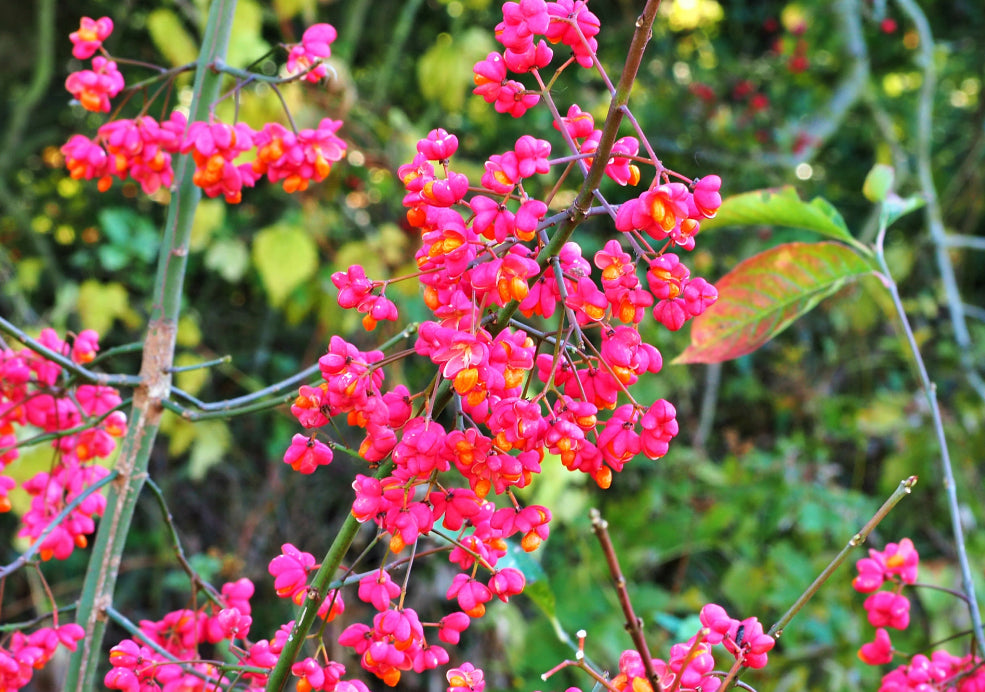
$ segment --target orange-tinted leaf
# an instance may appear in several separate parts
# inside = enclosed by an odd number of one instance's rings
[[[712,307],[693,321],[691,331],[691,345],[673,362],[678,363],[712,363],[736,358],[754,351],[847,282],[874,271],[869,262],[847,246],[832,242],[783,244],[743,261],[717,283],[720,298]]]

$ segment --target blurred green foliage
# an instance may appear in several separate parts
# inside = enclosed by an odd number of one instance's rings
[[[588,657],[611,670],[628,642],[602,557],[588,526],[587,507],[599,506],[608,521],[654,653],[692,634],[697,608],[710,600],[769,624],[778,617],[903,477],[920,475],[916,492],[878,529],[876,545],[911,535],[926,562],[922,579],[951,587],[956,581],[932,430],[876,281],[850,286],[763,349],[720,368],[668,366],[652,383],[652,395],[676,402],[683,431],[669,456],[654,466],[634,461],[604,494],[562,471],[551,470],[527,496],[558,508],[535,597],[496,610],[486,626],[465,639],[461,656],[484,661],[495,688],[537,689],[541,673],[573,653],[562,634],[588,629]],[[267,185],[246,192],[240,206],[206,200],[199,211],[179,340],[179,366],[230,354],[232,363],[183,374],[178,385],[207,402],[235,396],[288,376],[317,359],[332,333],[368,347],[396,334],[402,325],[363,334],[357,316],[338,309],[329,275],[359,261],[373,279],[412,272],[417,241],[404,226],[396,167],[411,158],[415,141],[436,126],[457,132],[463,144],[455,166],[470,173],[525,132],[551,137],[549,121],[537,111],[518,121],[497,114],[470,93],[471,64],[496,47],[492,34],[500,5],[482,0],[278,0],[269,4],[242,0],[229,61],[248,63],[292,40],[312,21],[331,21],[339,30],[330,85],[284,92],[300,128],[326,117],[341,118],[350,153],[325,183],[293,197]],[[631,105],[666,166],[688,175],[720,174],[727,194],[792,183],[806,200],[818,194],[834,203],[859,239],[871,241],[876,217],[861,188],[874,163],[894,165],[898,192],[915,193],[916,114],[922,77],[915,26],[894,3],[665,0]],[[67,37],[82,16],[112,15],[117,28],[107,45],[114,55],[175,65],[192,59],[206,0],[151,7],[135,1],[13,4],[0,30],[3,63],[0,178],[0,313],[26,328],[99,329],[105,346],[138,341],[147,308],[166,193],[149,200],[129,182],[104,193],[67,177],[57,148],[74,132],[92,133],[104,119],[69,106],[63,77],[77,67]],[[279,461],[296,425],[282,410],[241,419],[192,424],[168,413],[165,439],[151,465],[197,567],[217,580],[248,576],[259,581],[254,630],[268,633],[287,618],[282,605],[266,595],[266,563],[286,540],[318,555],[347,509],[351,476],[363,468],[340,456],[332,466],[302,480]],[[985,179],[982,81],[985,6],[966,0],[925,6],[937,44],[932,163],[948,229],[982,241]],[[910,214],[891,230],[888,253],[942,401],[969,529],[985,521],[983,402],[965,380],[921,214]],[[875,689],[879,672],[861,667],[854,651],[872,635],[846,567],[788,627],[768,670],[743,678],[760,690]],[[184,604],[188,592],[150,497],[131,537],[119,593],[135,620]],[[797,231],[764,227],[753,233],[722,228],[703,234],[691,259],[692,270],[714,281],[742,259],[779,242],[802,239]],[[954,599],[921,592],[914,629],[896,645],[914,652],[964,626]],[[617,0],[591,5],[603,21],[599,56],[615,71],[621,63],[640,3]],[[963,301],[977,318],[985,304],[981,252],[963,248],[952,253]],[[580,74],[564,75],[560,95],[601,117],[608,101],[601,84]],[[283,117],[274,93],[243,93],[239,115],[254,124]],[[408,320],[422,317],[417,288],[404,282],[388,291]],[[82,555],[47,567],[51,583],[77,584]],[[647,335],[669,359],[683,350],[688,336],[651,329]],[[420,382],[428,372],[410,361],[391,370],[390,381]],[[972,362],[984,361],[985,326],[971,322]],[[579,242],[596,248],[609,223],[587,223]],[[975,529],[967,537],[981,579],[985,536]],[[137,358],[117,357],[104,366],[135,372]],[[28,584],[9,584],[23,593],[22,611],[32,603]],[[129,117],[142,106],[139,95],[122,109]],[[277,68],[270,55],[256,65],[265,72]],[[232,118],[233,99],[224,100],[219,114]],[[587,684],[565,671],[564,684]],[[339,439],[359,443],[341,428]]]

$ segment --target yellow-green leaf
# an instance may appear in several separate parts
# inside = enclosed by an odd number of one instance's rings
[[[202,339],[202,333],[196,314],[187,312],[179,318],[178,329],[176,340],[178,346],[189,348],[193,348],[199,345]]]
[[[239,282],[249,265],[249,252],[244,242],[238,238],[221,239],[211,245],[205,255],[205,266],[219,273],[222,278],[231,283]]]
[[[133,312],[129,306],[129,297],[126,289],[121,283],[113,282],[104,284],[93,279],[84,281],[79,288],[76,306],[83,326],[103,333],[111,327],[115,319],[119,318],[129,322]]]
[[[274,0],[273,5],[274,11],[279,21],[284,22],[288,21],[300,14],[306,18],[314,16],[316,11],[316,4],[315,0]]]
[[[268,227],[258,232],[254,240],[252,251],[253,262],[259,273],[261,281],[270,298],[272,304],[277,308],[281,305],[293,289],[311,277],[317,268],[318,260],[317,246],[304,229],[283,223]]]
[[[207,199],[199,202],[194,215],[189,247],[191,251],[196,252],[203,250],[208,244],[215,231],[224,224],[227,204],[223,200],[213,199]]]
[[[184,370],[175,373],[175,383],[178,388],[194,396],[198,394],[210,377],[208,368],[196,368],[198,369]],[[195,354],[186,352],[180,353],[175,357],[174,363],[175,367],[183,368],[204,362],[206,359]]]
[[[424,97],[429,100],[437,101],[446,110],[453,112],[461,110],[473,85],[473,65],[494,49],[487,33],[473,28],[454,38],[449,34],[444,33],[439,35],[432,46],[419,58],[417,68],[419,86]]]
[[[184,453],[191,447],[196,435],[195,424],[166,410],[162,418],[161,431],[168,436],[168,456],[176,457]]]
[[[42,275],[45,267],[43,260],[39,258],[26,257],[18,260],[15,265],[16,275],[16,283],[21,291],[32,291],[38,287]]]
[[[253,0],[238,0],[232,26],[226,60],[233,65],[245,65],[250,64],[268,52],[271,46],[260,36],[262,31],[263,9]]]
[[[155,46],[168,60],[174,67],[195,61],[198,55],[198,45],[175,12],[163,8],[153,10],[147,17],[147,29]]]
[[[227,425],[223,421],[215,420],[210,420],[195,424],[196,433],[189,460],[189,474],[192,480],[199,481],[203,479],[210,468],[221,462],[225,452],[229,449],[231,441],[231,435]]]
[[[413,256],[413,251],[408,251],[408,235],[394,223],[385,223],[380,226],[378,237],[372,241],[384,261],[389,265],[395,265],[400,263],[409,256]]]
[[[893,188],[895,175],[893,167],[886,164],[880,164],[876,163],[867,175],[864,182],[862,191],[864,196],[870,201],[875,203],[883,201],[887,195]]]

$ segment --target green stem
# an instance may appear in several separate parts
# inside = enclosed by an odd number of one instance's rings
[[[298,386],[307,382],[320,371],[320,364],[316,362],[293,376],[243,396],[216,402],[205,402],[177,388],[172,388],[172,394],[175,399],[181,399],[198,408],[198,412],[190,410],[183,406],[172,401],[161,402],[166,408],[188,420],[194,421],[212,418],[224,418],[283,405],[290,402],[296,394],[284,395],[291,390],[296,390]],[[418,323],[413,321],[397,334],[378,347],[383,352],[417,330]],[[202,367],[201,363],[193,367]],[[178,372],[173,367],[171,372]]]
[[[948,248],[946,228],[933,174],[931,161],[933,130],[935,124],[933,114],[933,102],[938,93],[938,77],[935,62],[936,44],[926,15],[915,0],[895,0],[900,8],[913,22],[919,38],[919,50],[915,58],[922,69],[922,79],[917,106],[916,157],[916,170],[921,193],[926,201],[924,208],[925,220],[932,242],[952,327],[954,340],[958,347],[962,367],[968,380],[981,399],[985,400],[985,383],[979,373],[971,336],[968,327],[955,269]],[[985,652],[985,643],[980,644]],[[979,627],[977,634],[982,635]]]
[[[22,440],[18,440],[13,444],[0,448],[0,456],[14,449],[20,449],[69,436],[89,430],[97,426],[112,414],[127,407],[132,403],[132,399],[126,399],[117,406],[98,416],[84,418],[79,425],[52,433],[42,433]]]
[[[900,482],[894,492],[868,521],[848,542],[836,556],[788,610],[770,629],[768,635],[776,637],[780,637],[784,628],[796,614],[814,595],[835,570],[841,565],[853,549],[865,542],[871,532],[903,497],[911,493],[913,487],[917,481],[917,476],[912,476]],[[728,689],[724,684],[722,689]]]
[[[31,213],[23,195],[8,186],[8,175],[15,166],[24,165],[25,151],[35,152],[29,141],[34,111],[47,92],[54,71],[55,49],[56,3],[52,0],[39,0],[35,4],[37,20],[37,30],[33,46],[33,72],[30,83],[23,91],[13,93],[10,102],[11,106],[3,139],[0,160],[0,206],[4,207],[4,212],[14,218],[18,226],[25,230],[27,239],[44,263],[45,270],[42,275],[57,292],[63,279],[48,237],[31,231]],[[24,316],[34,314],[19,290],[11,292],[10,298],[18,305],[18,311]]]
[[[578,195],[552,238],[539,254],[537,259],[541,267],[547,267],[550,258],[558,254],[579,224],[587,217],[617,135],[625,107],[640,67],[644,50],[649,40],[660,0],[647,0],[646,6],[637,21],[624,68],[612,99],[592,165]],[[359,524],[350,513],[342,525],[313,581],[300,615],[270,677],[266,688],[268,692],[280,692],[286,683],[292,666],[309,631],[332,578],[359,529]],[[501,309],[487,328],[494,336],[507,326],[518,305],[515,300]],[[435,392],[433,411],[439,411],[451,398],[451,382],[443,379]],[[383,465],[376,474],[377,479],[385,477],[392,468],[392,462]]]
[[[269,397],[278,397],[289,391],[297,389],[299,385],[306,383],[319,372],[319,365],[317,362],[298,373],[286,379],[253,392],[242,396],[217,402],[204,402],[187,393],[176,389],[172,392],[175,398],[181,399],[201,410],[207,412],[223,412],[231,416],[240,412],[241,407],[254,404]]]
[[[289,637],[268,680],[266,688],[267,692],[280,692],[284,687],[291,673],[291,669],[314,622],[319,608],[328,591],[334,575],[339,568],[361,525],[350,512],[341,526],[308,589],[306,598]],[[375,478],[384,479],[393,469],[393,462],[386,462],[378,469]]]
[[[76,610],[76,605],[72,604],[57,609],[57,610],[43,613],[29,620],[23,621],[3,623],[0,627],[0,634],[16,632],[24,632],[49,619],[54,620],[53,616],[71,612]]]
[[[5,333],[14,338],[36,353],[57,364],[83,381],[104,386],[133,386],[138,384],[142,381],[139,376],[97,373],[75,362],[69,357],[61,353],[51,350],[4,318],[0,317],[0,332]]]
[[[884,243],[887,228],[883,225],[880,229],[876,244],[876,256],[882,275],[882,280],[890,295],[909,349],[917,369],[918,378],[931,412],[935,435],[940,453],[939,457],[957,557],[962,577],[962,584],[967,600],[977,654],[985,659],[985,628],[979,608],[971,565],[968,557],[960,508],[957,496],[957,487],[937,395],[936,385],[931,380],[901,299],[896,282],[892,277],[885,256]]]
[[[171,538],[173,550],[179,563],[188,576],[194,587],[201,590],[209,600],[220,608],[226,607],[221,593],[199,575],[187,559],[170,510],[163,492],[153,479],[147,478],[146,482],[156,499]]]
[[[155,283],[149,323],[144,341],[141,382],[135,391],[127,434],[123,441],[117,463],[118,478],[111,486],[104,517],[101,521],[84,583],[76,621],[86,629],[86,636],[72,656],[64,689],[82,692],[95,689],[107,619],[107,609],[111,607],[124,546],[137,500],[144,483],[163,408],[161,402],[169,396],[171,387],[169,368],[173,365],[175,345],[192,222],[202,191],[193,184],[194,163],[188,155],[179,159],[176,169],[177,190],[169,208]],[[219,94],[222,76],[210,67],[215,61],[224,57],[228,46],[236,0],[214,0],[211,6],[195,77],[189,121],[207,120],[210,107]]]
[[[278,397],[266,399],[250,404],[237,407],[233,409],[212,411],[195,411],[169,400],[162,401],[162,405],[168,410],[185,420],[193,422],[215,419],[227,419],[249,413],[267,410],[290,404],[296,397],[295,393],[282,394]]]

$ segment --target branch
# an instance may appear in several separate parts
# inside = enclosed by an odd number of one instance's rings
[[[919,48],[918,63],[924,67],[917,110],[917,174],[922,195],[926,202],[924,209],[925,220],[930,234],[947,303],[955,340],[959,348],[961,365],[969,382],[981,399],[985,402],[985,383],[978,371],[954,269],[948,250],[948,244],[942,212],[933,177],[931,162],[933,116],[933,101],[937,87],[937,72],[934,62],[935,42],[926,17],[914,0],[896,0],[900,8],[914,23],[919,35]],[[981,644],[985,653],[985,643]]]
[[[607,113],[599,142],[594,154],[593,162],[574,201],[568,208],[567,215],[559,225],[556,233],[535,258],[542,269],[546,269],[550,258],[558,254],[571,237],[576,227],[587,217],[597,189],[600,184],[616,138],[632,88],[639,70],[645,48],[652,35],[652,27],[660,2],[656,0],[647,0],[643,12],[638,19],[625,64]],[[488,329],[495,337],[508,323],[518,309],[519,303],[514,300],[499,309]]]
[[[171,392],[174,397],[186,401],[200,411],[193,411],[171,400],[162,401],[163,406],[187,420],[194,421],[215,418],[225,418],[275,407],[288,403],[294,398],[294,394],[287,398],[283,393],[294,390],[298,385],[303,384],[320,372],[320,366],[317,362],[292,376],[246,395],[215,402],[205,402],[178,388],[172,387]],[[413,321],[398,333],[379,346],[378,350],[385,350],[406,338],[420,325]],[[198,364],[194,367],[202,367],[206,364]]]
[[[52,350],[45,346],[5,319],[0,316],[0,331],[9,335],[46,359],[59,365],[66,370],[72,373],[82,381],[103,386],[116,386],[133,387],[139,385],[141,381],[140,376],[115,374],[96,373],[73,361],[63,354]]]
[[[274,668],[270,674],[266,688],[267,692],[281,692],[291,674],[291,668],[296,659],[317,615],[318,609],[329,590],[329,586],[335,573],[341,565],[343,557],[351,545],[361,525],[350,511],[341,526],[308,589],[299,615]],[[393,462],[385,462],[377,471],[374,478],[383,479],[393,470]]]
[[[638,19],[626,62],[608,112],[593,162],[576,198],[555,234],[538,255],[537,260],[541,268],[546,268],[550,259],[558,253],[571,236],[575,228],[586,218],[596,191],[600,183],[623,116],[623,107],[628,103],[630,92],[637,76],[645,47],[649,41],[660,0],[647,0],[643,13]],[[291,668],[310,629],[331,578],[359,529],[359,524],[350,512],[342,525],[313,581],[299,617],[271,675],[266,689],[270,692],[280,692],[286,684]],[[519,304],[515,299],[499,310],[488,328],[494,337],[508,325]],[[432,412],[440,411],[452,398],[451,380],[443,379],[435,390]],[[384,478],[394,466],[390,461],[379,468],[375,477]]]
[[[52,433],[43,433],[19,440],[15,443],[5,447],[0,447],[0,456],[14,449],[18,449],[80,433],[93,428],[114,413],[123,409],[132,403],[132,399],[125,399],[118,405],[97,416],[84,418],[79,425]]]
[[[205,581],[191,565],[186,557],[171,513],[161,489],[152,479],[148,478],[147,483],[157,501],[170,534],[175,554],[179,563],[193,584],[204,592],[209,599],[221,608],[226,607],[221,595],[212,585]]]
[[[170,395],[171,379],[168,369],[173,365],[178,319],[180,315],[192,222],[203,191],[192,182],[195,165],[190,156],[184,155],[177,160],[174,193],[165,223],[139,377],[128,427],[117,461],[118,479],[111,487],[104,516],[100,523],[79,602],[77,622],[85,628],[86,635],[71,658],[64,689],[82,692],[95,688],[107,623],[107,609],[111,607],[121,559],[137,501],[146,478],[150,457],[160,424],[164,401]],[[211,4],[192,92],[189,121],[208,120],[211,105],[219,94],[222,76],[206,67],[224,56],[228,46],[236,0],[214,0]]]
[[[598,510],[593,508],[589,511],[592,527],[600,543],[616,588],[618,598],[626,620],[625,627],[630,634],[636,648],[642,659],[643,665],[652,689],[656,692],[662,692],[662,687],[652,661],[648,646],[642,632],[642,621],[635,613],[626,586],[626,581],[621,571],[616,554],[607,530],[608,525]]]
[[[844,561],[852,550],[866,541],[869,535],[882,520],[906,495],[910,494],[917,481],[917,476],[911,476],[901,482],[892,494],[869,520],[848,542],[836,556],[779,620],[771,627],[767,634],[776,638],[780,637],[785,627],[802,607],[814,596],[821,586]]]
[[[930,409],[939,450],[941,467],[944,477],[943,483],[947,498],[955,547],[962,576],[962,585],[968,600],[969,611],[979,655],[985,659],[985,633],[977,601],[974,582],[966,548],[960,508],[957,497],[957,490],[941,413],[936,393],[936,386],[931,380],[908,319],[896,284],[892,277],[886,262],[884,247],[886,228],[882,227],[876,243],[876,256],[882,275],[883,282],[889,292],[918,373],[918,378]]]
[[[39,550],[42,543],[59,525],[67,516],[87,498],[114,480],[118,474],[114,469],[109,474],[85,489],[64,507],[62,511],[53,519],[32,544],[29,549],[12,562],[0,569],[0,579],[4,578],[13,572],[27,564]]]

